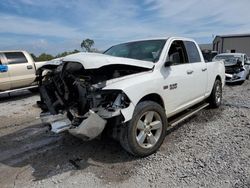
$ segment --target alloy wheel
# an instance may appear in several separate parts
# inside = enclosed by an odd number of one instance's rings
[[[163,130],[162,121],[160,116],[159,113],[158,113],[154,111],[147,111],[140,117],[137,123],[136,130],[136,140],[139,145],[140,146],[144,148],[152,148],[158,141],[161,135]]]

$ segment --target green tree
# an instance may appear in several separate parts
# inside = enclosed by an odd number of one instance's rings
[[[48,61],[54,59],[54,57],[52,55],[44,53],[43,53],[39,56],[38,57],[36,61]]]
[[[55,57],[56,58],[64,57],[71,54],[78,53],[81,51],[75,49],[74,51],[70,51],[68,52],[66,51],[62,53],[57,54]]]
[[[93,45],[94,47],[94,40],[90,39],[86,39],[84,40],[83,40],[81,44],[81,48],[88,52],[91,52],[93,50],[91,49]]]

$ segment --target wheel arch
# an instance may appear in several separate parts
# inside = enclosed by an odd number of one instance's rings
[[[148,94],[141,98],[137,104],[138,104],[141,102],[150,100],[149,101],[157,102],[155,103],[159,104],[164,110],[165,108],[165,106],[164,101],[160,95],[156,93],[150,93],[152,94]]]
[[[221,76],[219,75],[217,75],[215,79],[216,80],[220,80],[222,82]]]
[[[217,75],[214,80],[214,81],[211,86],[211,88],[209,94],[209,98],[211,96],[214,84],[216,80],[220,80],[222,83],[222,79],[220,75]]]

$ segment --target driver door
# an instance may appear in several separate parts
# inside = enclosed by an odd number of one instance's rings
[[[194,80],[192,66],[188,61],[187,53],[183,41],[180,41],[176,40],[178,41],[173,41],[171,45],[169,50],[167,60],[165,61],[169,61],[172,62],[172,65],[167,67],[163,67],[164,71],[162,71],[164,78],[165,85],[164,85],[166,104],[168,108],[168,112],[170,116],[175,113],[177,113],[181,111],[185,108],[192,103],[193,95],[192,91],[193,89]]]

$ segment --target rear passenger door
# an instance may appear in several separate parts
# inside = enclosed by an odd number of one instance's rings
[[[201,58],[201,54],[199,53],[198,46],[192,41],[184,41],[184,44],[187,52],[188,60],[190,64],[192,67],[193,72],[192,73],[193,77],[192,90],[192,95],[193,99],[191,99],[195,102],[196,101],[202,100],[205,96],[205,94],[207,86],[207,65]]]
[[[9,73],[11,84],[11,89],[15,89],[17,88],[29,86],[34,81],[35,77],[35,69],[33,66],[35,65],[30,64],[25,56],[22,52],[6,52],[4,54],[7,60],[9,69]]]

